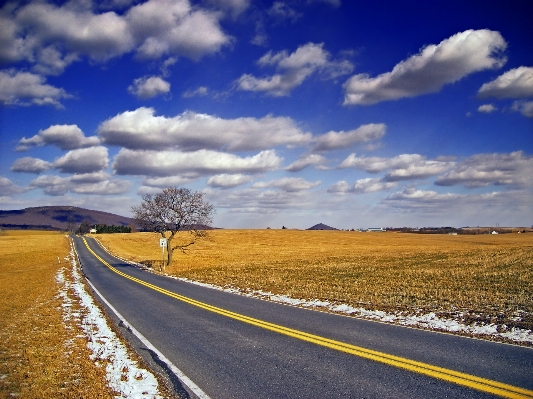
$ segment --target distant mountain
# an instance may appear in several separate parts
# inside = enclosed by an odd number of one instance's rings
[[[69,206],[44,206],[38,207],[27,208],[20,210],[12,210],[4,211],[0,210],[0,229],[29,229],[52,230],[77,230],[81,223],[85,221],[90,225],[99,224],[122,226],[134,225],[134,219],[105,212]]]
[[[324,224],[323,223],[319,223],[307,229],[308,230],[339,230],[337,229],[332,227]]]

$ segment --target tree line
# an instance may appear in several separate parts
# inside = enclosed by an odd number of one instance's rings
[[[80,226],[78,230],[78,234],[85,234],[89,233],[91,229],[96,228],[96,234],[124,233],[131,233],[132,231],[131,226],[116,225],[98,224],[95,225],[85,221],[80,224]]]

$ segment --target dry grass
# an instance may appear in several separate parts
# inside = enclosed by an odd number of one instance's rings
[[[24,398],[113,398],[113,392],[107,387],[105,369],[96,367],[90,359],[85,338],[80,335],[80,329],[72,323],[65,328],[62,316],[61,301],[58,297],[58,288],[55,277],[59,269],[67,264],[64,259],[69,253],[69,243],[64,234],[55,232],[17,231],[6,231],[0,237],[0,328],[0,397],[4,398],[17,396]]]
[[[213,241],[197,242],[188,254],[175,253],[174,264],[167,268],[168,273],[222,286],[268,291],[297,298],[326,300],[374,309],[412,313],[433,311],[442,316],[461,318],[466,322],[478,321],[491,322],[529,329],[533,329],[533,234],[480,235],[470,236],[426,235],[391,233],[367,233],[331,231],[255,230],[218,230],[211,233]],[[99,235],[100,241],[114,253],[135,261],[160,261],[159,235],[150,233]]]

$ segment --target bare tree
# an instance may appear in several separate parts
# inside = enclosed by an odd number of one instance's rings
[[[133,215],[140,227],[146,230],[160,233],[162,237],[167,239],[167,265],[171,264],[174,250],[178,249],[184,252],[199,239],[204,239],[209,237],[205,227],[211,225],[214,207],[203,199],[204,194],[199,192],[193,192],[185,188],[170,187],[155,195],[149,194],[143,195],[143,201],[139,207],[132,207]],[[180,242],[172,243],[178,232],[183,232]]]

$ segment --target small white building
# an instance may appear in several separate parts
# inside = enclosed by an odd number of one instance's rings
[[[368,228],[367,231],[370,232],[384,232],[387,231],[383,228]]]
[[[94,228],[93,228],[89,230],[89,233],[92,234],[96,234],[97,232],[98,231]]]
[[[500,234],[496,231],[492,231],[491,234],[495,235],[496,234]]]

